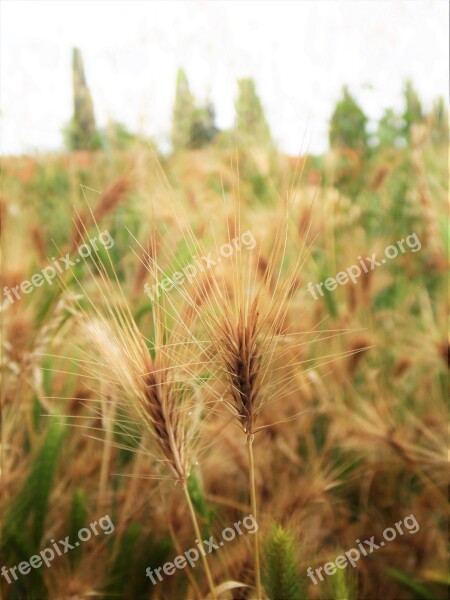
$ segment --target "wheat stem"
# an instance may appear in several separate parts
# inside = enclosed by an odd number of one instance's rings
[[[184,491],[189,508],[191,517],[197,540],[201,542],[202,538],[195,511],[189,492],[187,488],[186,482],[183,486]],[[210,569],[208,563],[204,554],[200,552],[201,555],[211,594],[211,600],[218,600],[215,592],[215,588]]]
[[[255,474],[253,447],[253,441],[254,437],[252,433],[247,439],[249,466],[249,481],[251,501],[252,514],[255,521],[257,524],[257,506],[256,497]],[[262,600],[261,576],[260,569],[259,544],[258,528],[253,536],[254,548],[254,558],[255,582],[257,598],[258,600]]]

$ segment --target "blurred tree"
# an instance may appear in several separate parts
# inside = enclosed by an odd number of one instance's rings
[[[272,145],[271,133],[265,117],[263,108],[260,100],[256,92],[256,88],[253,79],[249,78],[238,80],[239,93],[236,103],[236,115],[238,135],[246,142],[250,142],[256,144]]]
[[[172,141],[173,149],[176,150],[189,147],[191,139],[191,131],[194,119],[195,107],[194,98],[190,91],[189,84],[185,71],[180,67],[177,73],[175,102],[173,108],[172,127]]]
[[[190,146],[194,148],[200,148],[212,142],[218,133],[218,129],[215,124],[215,111],[211,102],[208,102],[205,107],[199,107],[195,109],[191,126],[190,135]]]
[[[423,112],[421,103],[418,95],[411,81],[407,81],[404,88],[405,111],[403,115],[405,136],[409,138],[411,124],[423,122]]]
[[[435,101],[431,112],[428,119],[430,127],[432,141],[436,144],[448,144],[449,140],[449,115],[446,102],[443,97],[438,97]]]
[[[70,150],[87,149],[93,149],[100,146],[100,139],[96,127],[92,97],[86,82],[83,62],[80,50],[73,47],[72,59],[73,96],[74,106],[74,114],[72,119],[64,131],[67,144]]]
[[[176,94],[173,111],[172,132],[172,144],[174,150],[185,148],[200,148],[210,143],[215,137],[218,131],[215,125],[215,111],[211,101],[204,107],[197,107],[195,104],[195,99],[190,91],[189,84],[185,71],[180,68],[177,73]]]
[[[381,146],[399,146],[404,144],[403,133],[403,121],[401,116],[397,114],[394,110],[389,108],[384,113],[378,124],[377,135],[378,141]]]
[[[329,132],[329,140],[331,148],[348,148],[353,150],[360,154],[365,154],[368,147],[367,118],[363,111],[349,92],[347,87],[343,86],[343,98],[338,101],[331,118]]]

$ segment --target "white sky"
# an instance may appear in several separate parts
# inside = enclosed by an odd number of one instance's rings
[[[405,80],[410,77],[427,107],[438,94],[448,98],[449,78],[449,5],[446,0],[306,1],[177,1],[35,1],[4,0],[1,4],[1,149],[4,154],[60,148],[62,144],[61,130],[72,114],[71,48],[74,44],[81,49],[99,126],[105,125],[110,118],[124,122],[132,129],[145,132],[164,144],[169,138],[177,66],[185,67],[193,91],[199,101],[211,98],[216,108],[218,125],[225,128],[233,125],[237,77],[253,76],[275,138],[286,152],[299,152],[305,132],[312,151],[323,151],[327,145],[327,121],[344,83],[348,85],[370,117],[378,118],[386,107],[402,108],[401,91]]]

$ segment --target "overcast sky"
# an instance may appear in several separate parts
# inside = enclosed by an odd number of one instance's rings
[[[241,77],[254,77],[274,136],[283,150],[294,153],[300,150],[305,131],[312,151],[320,152],[327,147],[327,122],[344,83],[348,84],[370,117],[377,119],[386,107],[402,108],[402,87],[407,78],[412,79],[426,106],[438,95],[448,98],[449,78],[449,5],[446,0],[310,1],[183,1],[36,1],[5,0],[1,4],[1,149],[4,154],[62,148],[61,130],[72,114],[71,47],[75,45],[82,50],[88,83],[92,92],[98,125],[103,126],[111,118],[153,136],[163,145],[169,139],[172,103],[174,98],[176,70],[180,66],[185,68],[194,94],[201,101],[209,99],[215,104],[219,128],[233,126],[236,80]]]

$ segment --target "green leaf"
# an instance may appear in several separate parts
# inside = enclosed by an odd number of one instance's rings
[[[193,472],[189,476],[187,484],[189,495],[196,511],[205,519],[209,519],[209,514],[206,502],[197,477]]]
[[[70,535],[70,539],[77,539],[79,530],[85,526],[87,514],[86,497],[84,490],[78,489],[74,494],[71,507],[69,527]],[[71,552],[70,556],[72,564],[76,564],[81,555],[82,544]]]
[[[437,600],[436,596],[427,588],[421,584],[416,581],[412,579],[411,575],[404,573],[401,571],[394,568],[388,568],[387,572],[390,577],[414,592],[415,596],[418,600]]]
[[[141,528],[138,523],[131,523],[123,533],[120,540],[119,550],[112,569],[108,585],[105,591],[118,597],[124,597],[125,590],[129,588],[133,583],[133,577],[130,569],[130,565],[136,566],[136,544],[139,538]]]
[[[33,495],[32,502],[34,517],[34,523],[32,536],[35,544],[38,546],[41,540],[46,516],[47,512],[48,502],[52,486],[53,477],[56,469],[59,452],[66,433],[65,427],[58,423],[52,422],[49,428],[42,447],[35,461],[31,475]]]

